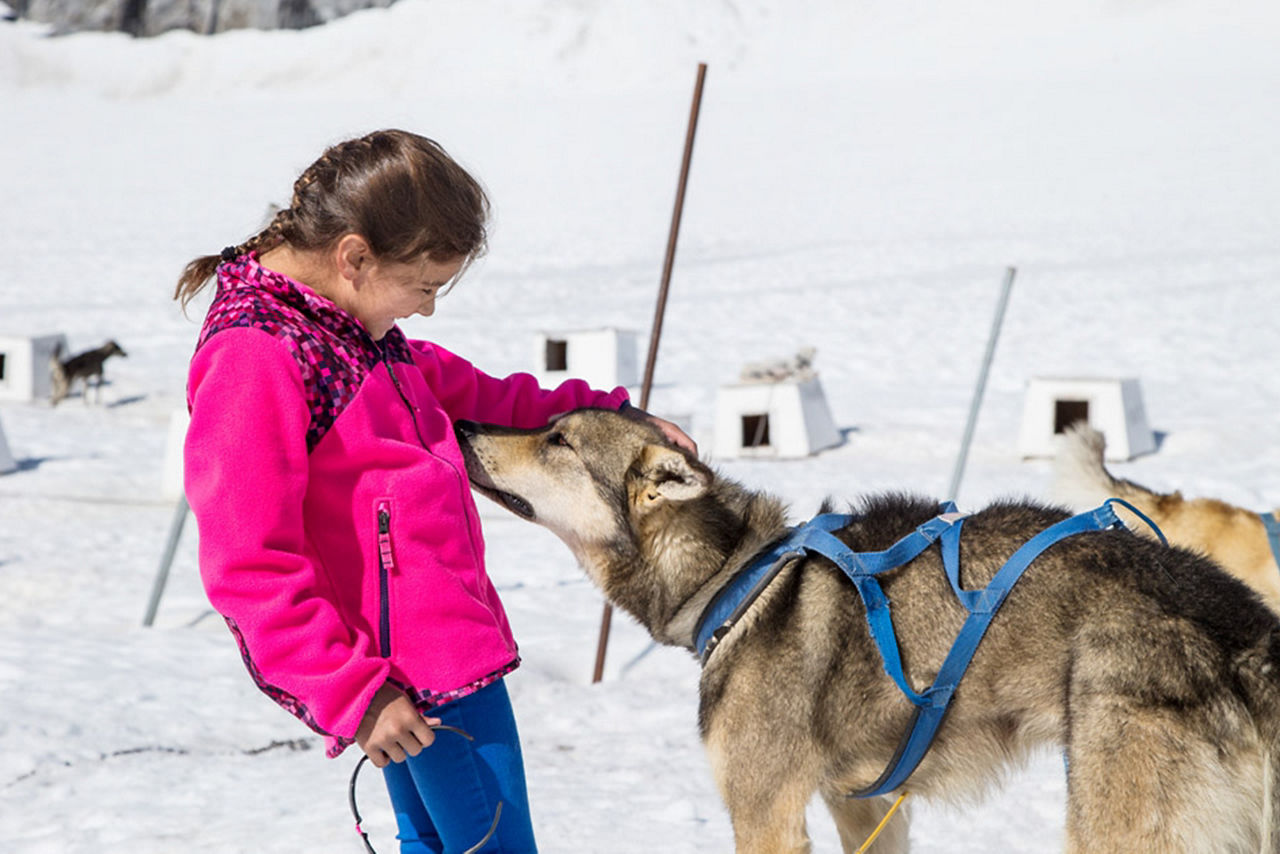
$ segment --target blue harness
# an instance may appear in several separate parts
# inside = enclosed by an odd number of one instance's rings
[[[1263,513],[1259,514],[1267,533],[1273,555],[1278,567],[1280,567],[1280,521],[1278,521],[1273,513]]]
[[[885,670],[915,707],[911,724],[882,775],[869,786],[849,795],[861,798],[883,795],[901,786],[924,758],[949,708],[950,701],[994,615],[1024,571],[1046,549],[1064,538],[1083,532],[1124,526],[1110,505],[1119,502],[1147,522],[1164,541],[1159,529],[1136,508],[1118,499],[1110,499],[1100,507],[1059,522],[1036,535],[1016,551],[982,590],[962,590],[959,577],[959,547],[963,516],[950,501],[940,506],[943,512],[881,552],[854,552],[832,533],[850,524],[854,516],[825,513],[790,531],[787,537],[755,560],[718,593],[701,616],[695,634],[695,648],[704,666],[715,648],[779,572],[790,560],[814,553],[830,559],[852,580],[863,602],[871,635],[879,652]],[[969,613],[931,687],[919,694],[906,681],[890,611],[890,604],[875,576],[910,562],[937,541],[940,545],[945,572],[958,601]]]

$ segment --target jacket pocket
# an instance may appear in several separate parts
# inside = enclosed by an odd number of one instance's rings
[[[390,597],[390,578],[395,568],[391,532],[391,511],[390,502],[385,500],[378,503],[377,512],[378,575],[379,589],[378,639],[380,656],[389,658],[391,654]]]

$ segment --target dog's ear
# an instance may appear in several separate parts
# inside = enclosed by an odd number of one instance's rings
[[[638,465],[640,474],[643,481],[639,500],[642,505],[651,505],[664,501],[687,501],[698,497],[705,493],[712,480],[711,471],[679,450],[665,445],[650,444],[642,451]]]

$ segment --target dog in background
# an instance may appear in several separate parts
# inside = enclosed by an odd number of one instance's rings
[[[1073,535],[1044,551],[1013,589],[980,643],[930,751],[898,791],[960,803],[971,801],[1035,750],[1050,745],[1067,752],[1066,848],[1091,854],[1147,852],[1280,852],[1280,621],[1246,586],[1203,557],[1119,529]],[[739,854],[807,853],[806,805],[819,793],[834,817],[845,853],[856,851],[891,808],[886,796],[855,798],[887,767],[915,708],[886,673],[854,584],[827,558],[792,554],[703,661],[698,724],[716,782],[728,809]],[[634,616],[660,642],[693,650],[706,607],[722,589],[790,530],[783,501],[721,477],[642,422],[609,410],[587,409],[564,414],[542,429],[522,430],[460,421],[454,426],[474,489],[561,537],[611,603]],[[930,685],[968,613],[950,587],[937,547],[881,576],[907,680],[917,692]],[[968,590],[982,589],[1020,546],[1068,514],[1033,502],[1005,500],[965,517],[959,584]],[[868,499],[836,536],[856,552],[882,551],[940,512],[935,500],[893,495]],[[876,852],[905,852],[910,830],[900,810],[874,844]]]
[[[1103,434],[1080,421],[1066,429],[1054,463],[1053,498],[1079,509],[1093,508],[1109,497],[1117,497],[1131,503],[1154,521],[1171,543],[1204,554],[1257,591],[1272,609],[1280,614],[1280,566],[1272,551],[1264,521],[1258,513],[1212,498],[1184,498],[1181,492],[1158,493],[1130,481],[1115,478],[1104,465],[1105,439]],[[1151,531],[1120,505],[1116,510],[1136,530],[1154,537]]]
[[[100,347],[85,351],[65,359],[61,359],[62,349],[60,342],[51,357],[51,404],[56,405],[70,394],[76,381],[82,383],[84,402],[89,403],[89,390],[91,386],[95,388],[95,401],[101,403],[101,388],[104,378],[104,365],[107,359],[116,355],[126,358],[127,354],[115,340],[109,340]]]

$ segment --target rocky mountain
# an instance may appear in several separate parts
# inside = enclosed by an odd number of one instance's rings
[[[52,25],[55,35],[88,30],[125,32],[135,36],[152,36],[175,29],[185,29],[206,35],[234,29],[300,29],[321,24],[358,10],[391,5],[396,0],[6,0],[16,17]]]

